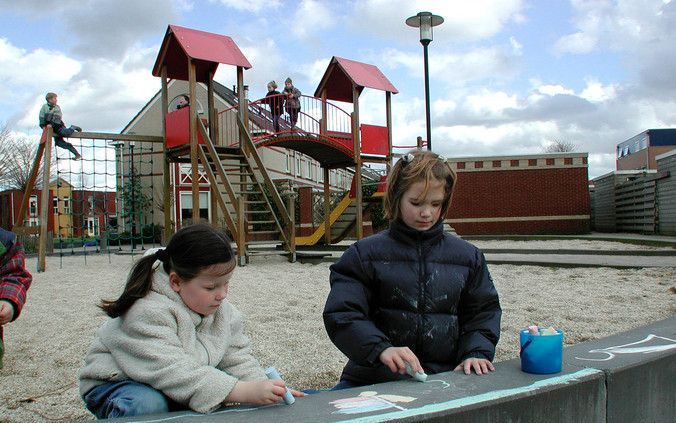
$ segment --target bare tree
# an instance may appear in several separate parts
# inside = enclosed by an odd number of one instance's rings
[[[545,153],[569,152],[573,152],[578,148],[576,144],[569,142],[561,140],[553,140],[543,149]]]
[[[16,189],[24,191],[28,182],[33,164],[39,145],[39,140],[23,136],[13,135],[5,125],[0,132],[0,187],[3,189]],[[44,167],[44,158],[41,164],[36,182],[36,186],[40,186]]]

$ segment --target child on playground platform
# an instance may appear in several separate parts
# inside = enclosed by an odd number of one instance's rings
[[[25,268],[25,256],[23,247],[13,232],[0,228],[0,368],[3,368],[4,345],[3,332],[3,328],[6,324],[16,320],[19,316],[26,299],[26,293],[32,282],[32,276]]]
[[[243,332],[243,316],[225,299],[236,262],[230,242],[224,233],[202,223],[181,229],[173,236],[165,249],[149,250],[132,268],[122,295],[116,301],[102,301],[101,307],[111,318],[99,329],[79,375],[80,391],[88,409],[99,418],[139,415],[189,409],[204,413],[211,412],[227,402],[269,404],[280,402],[286,390],[282,380],[268,380],[258,361],[252,355],[249,341]],[[295,396],[303,396],[300,392],[292,391]]]
[[[443,231],[443,220],[449,208],[456,177],[444,158],[432,152],[415,150],[406,154],[394,166],[389,177],[384,205],[386,215],[390,220],[389,229],[359,241],[352,245],[330,269],[330,290],[323,314],[325,326],[330,339],[349,359],[335,388],[340,389],[406,378],[407,364],[413,372],[438,373],[453,370],[482,375],[494,370],[492,362],[500,332],[501,310],[497,293],[482,253],[469,243]]]
[[[74,160],[79,160],[81,156],[72,144],[64,140],[64,137],[69,137],[75,132],[81,132],[83,128],[73,125],[66,127],[62,119],[63,115],[60,106],[57,105],[58,97],[56,93],[48,92],[45,97],[47,102],[41,109],[39,113],[39,124],[40,128],[44,128],[48,124],[52,126],[55,145],[59,147],[67,150],[74,154]]]
[[[301,94],[300,90],[294,87],[291,78],[287,77],[285,81],[285,88],[283,89],[283,93],[285,96],[285,101],[284,106],[287,113],[289,114],[290,122],[292,129],[296,126],[301,108],[300,100]]]

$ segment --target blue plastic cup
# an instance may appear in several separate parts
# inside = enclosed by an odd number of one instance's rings
[[[533,335],[526,329],[520,331],[520,345],[521,369],[525,372],[537,374],[548,374],[560,372],[562,368],[563,331],[557,330],[555,335]]]

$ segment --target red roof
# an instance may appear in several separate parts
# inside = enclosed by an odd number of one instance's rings
[[[393,93],[395,94],[399,92],[376,66],[343,58],[334,56],[331,61],[318,87],[315,92],[315,97],[320,97],[323,90],[326,89],[327,93],[327,99],[348,102],[353,102],[352,91],[353,84],[356,86],[359,93],[366,87]]]
[[[173,25],[169,25],[163,41],[152,72],[153,76],[160,76],[162,65],[166,65],[168,78],[183,80],[188,80],[188,60],[193,59],[196,65],[196,82],[208,82],[210,73],[215,73],[219,63],[242,67],[248,69],[252,67],[250,63],[230,37]]]

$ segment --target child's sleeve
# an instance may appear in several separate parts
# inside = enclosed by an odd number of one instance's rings
[[[44,128],[47,124],[47,119],[46,114],[47,110],[45,106],[43,105],[40,110],[39,113],[39,124],[40,128]]]
[[[373,365],[378,362],[380,354],[387,348],[392,346],[388,338],[374,323],[369,317],[370,311],[371,290],[370,285],[371,279],[363,267],[357,246],[353,245],[345,251],[340,260],[331,266],[330,282],[331,289],[327,299],[323,314],[324,323],[329,337],[336,347],[350,359],[361,365]]]
[[[7,245],[8,249],[6,253],[0,258],[0,299],[8,301],[13,305],[14,311],[13,320],[16,320],[19,316],[26,299],[26,294],[32,282],[32,276],[25,268],[25,257],[24,250],[20,242],[16,239],[11,244]]]
[[[501,309],[497,291],[489,272],[484,255],[476,249],[475,266],[470,274],[470,278],[462,292],[459,304],[459,319],[460,335],[458,349],[458,362],[468,358],[484,358],[492,361],[495,354],[495,347],[499,339],[500,333]]]
[[[266,379],[266,375],[259,362],[253,355],[249,338],[244,334],[244,324],[242,316],[239,312],[233,310],[233,317],[231,321],[231,338],[229,341],[229,347],[220,363],[216,367],[240,380],[248,381],[251,380],[262,380]]]

